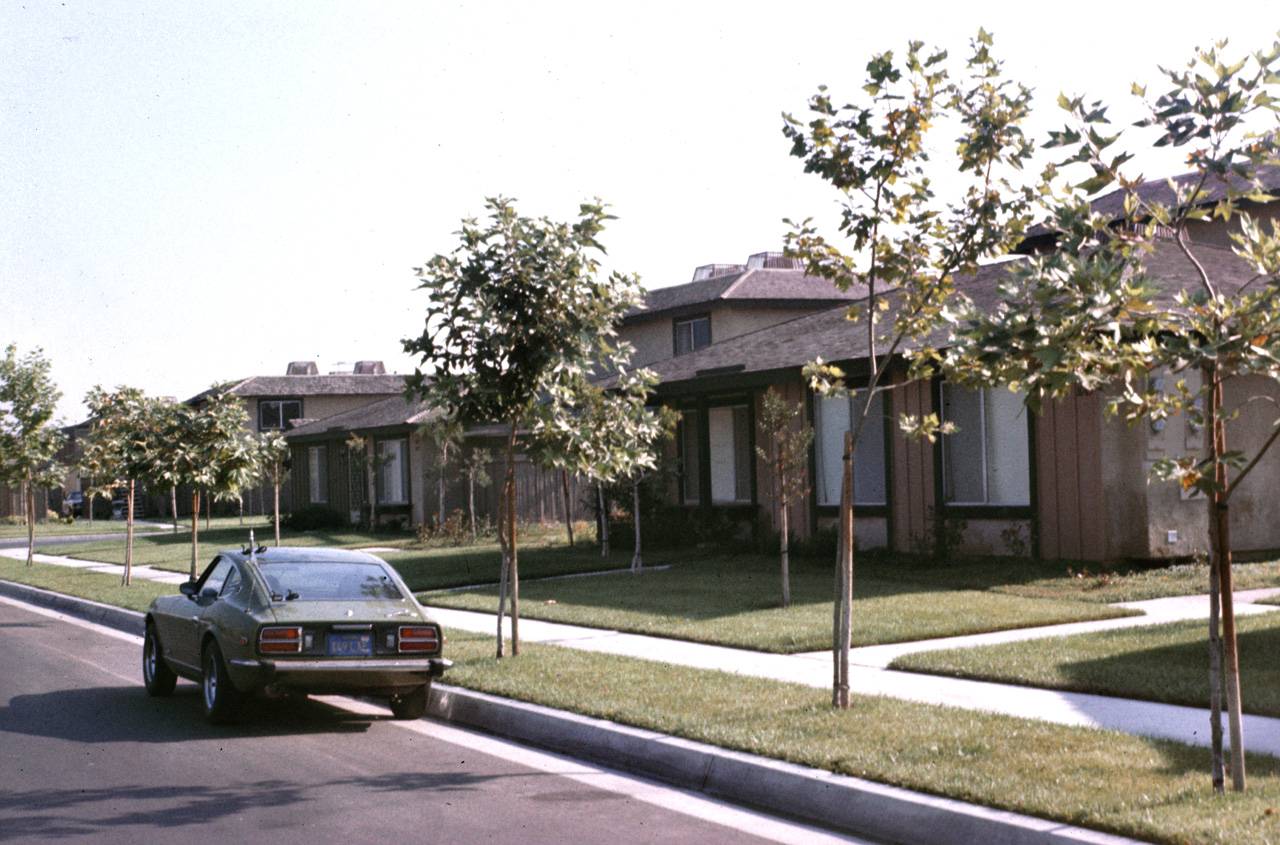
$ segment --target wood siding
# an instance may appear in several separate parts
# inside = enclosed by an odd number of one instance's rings
[[[1073,560],[1101,561],[1107,558],[1102,470],[1102,398],[1096,394],[1082,394],[1062,401],[1046,403],[1036,422],[1035,449],[1040,557]]]
[[[934,529],[932,515],[935,505],[935,471],[934,446],[926,440],[910,440],[894,425],[890,439],[889,464],[891,468],[890,493],[892,512],[892,549],[910,550],[917,539],[927,538]],[[893,417],[903,414],[921,416],[933,413],[932,386],[929,382],[917,381],[893,387],[890,393]]]

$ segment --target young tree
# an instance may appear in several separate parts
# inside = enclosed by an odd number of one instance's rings
[[[188,485],[191,490],[192,514],[192,552],[190,578],[194,581],[198,574],[198,524],[202,493],[219,500],[234,498],[238,491],[248,485],[257,472],[257,453],[244,428],[247,415],[242,401],[232,393],[215,389],[200,408],[176,404],[165,421],[166,426],[160,439],[162,452],[167,453],[157,463],[156,478],[161,483],[173,486]]]
[[[805,492],[805,472],[809,457],[809,448],[814,438],[814,431],[803,419],[803,408],[790,405],[772,387],[764,394],[760,425],[765,437],[765,445],[756,447],[759,457],[771,466],[775,501],[780,513],[782,607],[790,606],[789,563],[789,529],[788,510]]]
[[[56,460],[64,438],[52,421],[61,394],[50,376],[51,364],[39,348],[23,357],[19,357],[16,344],[10,344],[0,362],[0,483],[21,487],[28,532],[27,565],[32,565],[34,551],[35,489],[61,486],[67,472]]]
[[[272,431],[264,434],[257,442],[257,459],[262,478],[273,486],[273,522],[275,529],[275,545],[280,547],[280,486],[288,475],[290,467],[290,449],[287,441],[281,433]]]
[[[488,449],[473,449],[463,458],[463,470],[468,482],[468,515],[471,526],[472,539],[473,543],[477,541],[477,534],[475,504],[475,489],[477,485],[489,484],[488,467],[493,457]]]
[[[430,438],[437,448],[437,458],[435,464],[438,500],[437,526],[443,526],[446,519],[446,507],[445,500],[447,473],[453,459],[451,455],[461,444],[463,429],[456,421],[442,417],[436,417],[425,422],[419,427],[418,434]]]
[[[1032,156],[1033,148],[1020,127],[1029,110],[1031,92],[1004,79],[991,51],[991,36],[979,30],[964,74],[956,81],[949,75],[946,52],[926,53],[921,42],[912,42],[901,60],[891,52],[875,55],[868,64],[865,101],[836,108],[824,85],[810,101],[808,124],[785,114],[784,134],[793,141],[792,154],[805,160],[805,171],[819,175],[840,192],[842,212],[839,230],[852,244],[848,254],[820,235],[810,219],[793,226],[787,237],[787,251],[806,260],[807,272],[830,279],[843,290],[863,285],[868,297],[850,309],[850,319],[861,323],[869,369],[859,394],[851,429],[855,446],[864,429],[875,393],[888,387],[887,371],[898,365],[897,355],[926,340],[946,321],[957,275],[974,272],[979,261],[1008,253],[1027,224],[1032,190],[1013,188],[1006,180]],[[948,124],[956,126],[955,158],[947,164],[969,185],[956,201],[944,202],[935,197],[927,171],[931,127]],[[816,388],[826,391],[839,385],[845,374],[819,361],[806,369]],[[836,624],[834,649],[837,667],[848,665],[848,624]],[[848,676],[837,671],[832,699],[836,707],[848,707]],[[848,622],[851,612],[846,590],[840,590],[838,618]],[[937,433],[939,422],[930,418],[915,423],[926,436]],[[849,549],[846,577],[851,581],[853,555]]]
[[[365,480],[365,494],[363,503],[369,506],[369,520],[368,527],[371,532],[377,530],[377,517],[376,513],[377,501],[377,472],[390,461],[390,456],[379,456],[368,438],[362,437],[353,433],[345,442],[352,465],[360,470]]]
[[[128,586],[131,582],[135,498],[138,486],[151,478],[158,449],[157,404],[137,388],[119,386],[112,392],[95,385],[84,399],[92,418],[92,429],[84,441],[80,463],[82,471],[99,481],[89,494],[113,497],[122,487],[126,495],[126,552],[122,584]]]
[[[664,408],[648,409],[645,404],[649,392],[657,381],[655,375],[647,369],[624,370],[616,375],[616,385],[607,391],[596,385],[585,385],[575,397],[570,414],[542,425],[535,433],[532,451],[542,465],[565,472],[572,472],[596,482],[600,503],[602,556],[608,557],[608,522],[604,486],[620,481],[629,481],[633,494],[636,540],[631,570],[638,571],[642,566],[639,501],[639,484],[657,465],[657,445],[675,426],[676,414]],[[616,352],[620,361],[630,357],[630,347],[622,344]]]
[[[507,428],[506,467],[499,521],[499,539],[503,554],[498,620],[497,655],[504,655],[502,610],[510,597],[512,654],[519,654],[515,456],[521,430],[537,430],[570,416],[575,396],[583,388],[595,362],[613,356],[608,341],[623,313],[641,298],[636,279],[615,273],[602,280],[596,254],[604,252],[597,238],[610,218],[602,204],[582,204],[578,220],[572,224],[518,216],[511,199],[488,199],[489,224],[482,227],[474,218],[463,221],[459,246],[450,254],[438,254],[416,271],[430,297],[423,335],[404,340],[404,347],[432,371],[430,377],[419,369],[408,379],[407,396],[419,396],[463,425],[498,423]]]
[[[1108,412],[1131,422],[1158,421],[1178,415],[1208,432],[1204,448],[1156,460],[1151,473],[1204,496],[1211,548],[1210,667],[1212,778],[1215,789],[1224,789],[1219,668],[1225,668],[1233,789],[1246,787],[1232,585],[1229,507],[1233,495],[1280,435],[1280,240],[1273,226],[1265,229],[1247,214],[1251,202],[1270,201],[1259,179],[1259,166],[1277,164],[1274,136],[1280,104],[1280,41],[1237,62],[1220,55],[1226,43],[1198,52],[1184,71],[1163,70],[1169,87],[1149,103],[1150,116],[1136,125],[1155,131],[1155,146],[1187,147],[1191,173],[1155,190],[1124,170],[1131,156],[1113,151],[1122,134],[1110,131],[1104,107],[1061,96],[1059,102],[1072,116],[1072,125],[1053,135],[1049,146],[1069,151],[1063,167],[1085,166],[1090,176],[1061,195],[1050,209],[1050,225],[1057,233],[1057,249],[1026,262],[1001,289],[1001,304],[986,313],[970,313],[962,323],[946,367],[956,379],[981,384],[1009,384],[1025,391],[1030,408],[1078,389],[1109,391]],[[1271,435],[1260,441],[1227,443],[1227,424],[1247,401],[1270,400]],[[1179,256],[1194,282],[1177,291],[1159,283],[1147,265]],[[1199,236],[1212,220],[1236,224],[1234,259]],[[1121,220],[1093,213],[1085,197],[1111,187],[1119,189]],[[1225,388],[1235,383],[1241,402],[1230,406]]]

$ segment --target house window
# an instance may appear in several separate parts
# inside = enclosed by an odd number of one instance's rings
[[[379,504],[403,504],[408,502],[408,459],[407,440],[395,440],[381,441],[377,443],[376,452],[378,460],[377,485],[377,500]]]
[[[751,501],[751,484],[750,422],[747,406],[713,407],[708,412],[710,453],[711,495],[714,503]]]
[[[259,430],[283,430],[288,428],[291,421],[302,418],[302,400],[260,400],[258,404],[259,422]]]
[[[678,320],[674,322],[675,340],[675,355],[682,355],[710,345],[710,316],[702,316],[685,320]]]
[[[309,501],[314,504],[328,503],[327,479],[327,446],[310,446],[308,450],[308,467]]]
[[[966,390],[944,382],[942,386],[943,419],[956,425],[957,431],[942,438],[944,501],[955,504],[1030,505],[1029,434],[1022,394],[1003,389]]]
[[[816,417],[817,497],[819,505],[840,505],[844,469],[843,464],[844,436],[856,419],[865,396],[865,391],[830,397],[820,397],[815,405]],[[867,505],[882,505],[887,503],[884,392],[875,392],[853,454],[853,503]]]
[[[707,411],[708,447],[710,463],[707,471],[710,477],[711,501],[716,504],[748,502],[752,499],[751,476],[751,419],[747,405],[712,407]],[[683,467],[682,490],[684,503],[697,503],[701,501],[702,467],[700,444],[700,415],[698,411],[683,411],[680,435],[680,448]]]

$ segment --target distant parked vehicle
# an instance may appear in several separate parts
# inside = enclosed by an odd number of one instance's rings
[[[81,491],[75,490],[65,494],[62,501],[62,511],[64,516],[70,516],[77,517],[82,515],[83,503],[83,495]]]
[[[358,551],[320,548],[263,547],[220,552],[197,581],[181,584],[181,594],[155,598],[146,616],[142,671],[149,695],[171,696],[179,676],[201,683],[205,718],[214,724],[232,721],[243,697],[250,694],[355,694],[386,697],[396,719],[418,719],[425,713],[431,682],[452,664],[441,656],[443,641],[442,629],[419,604],[393,568],[378,557]]]

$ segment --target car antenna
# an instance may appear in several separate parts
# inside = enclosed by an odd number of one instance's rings
[[[252,528],[249,533],[249,540],[250,540],[248,548],[241,552],[248,554],[250,561],[256,563],[255,551],[254,533]]]

